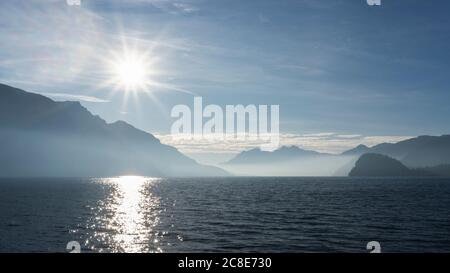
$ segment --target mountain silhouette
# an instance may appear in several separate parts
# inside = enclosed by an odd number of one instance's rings
[[[443,135],[441,136],[421,136],[394,143],[384,143],[376,145],[370,148],[364,145],[360,145],[350,150],[343,152],[342,155],[361,155],[367,153],[373,153],[382,154],[397,159],[410,168],[421,168],[440,165],[450,164],[450,135]]]
[[[301,149],[295,146],[286,147],[286,146],[272,152],[266,152],[259,149],[254,149],[240,153],[227,162],[220,166],[229,171],[244,175],[293,176],[347,176],[354,167],[360,156],[369,153],[384,155],[396,160],[412,171],[407,174],[414,174],[414,170],[419,170],[418,175],[422,172],[438,175],[442,175],[449,172],[450,160],[450,135],[445,135],[441,136],[421,136],[394,143],[384,143],[370,147],[361,144],[340,154],[330,154]],[[372,163],[376,164],[377,160]]]
[[[5,85],[0,84],[0,177],[55,176],[94,177],[125,175],[129,174],[164,177],[169,176],[223,176],[229,174],[220,168],[201,165],[181,153],[173,147],[163,144],[152,135],[136,128],[122,120],[109,124],[98,116],[93,115],[78,102],[57,102],[38,94],[31,93]]]
[[[361,155],[370,152],[370,148],[365,145],[361,144],[354,148],[344,152],[340,155]]]
[[[357,161],[354,168],[350,171],[349,176],[372,177],[380,177],[384,176],[395,177],[406,176],[410,177],[419,176],[436,176],[436,175],[426,170],[420,169],[409,169],[403,164],[399,161],[385,155],[370,153],[361,156]]]
[[[230,160],[225,163],[225,165],[244,164],[248,164],[271,163],[278,162],[287,161],[305,158],[310,157],[315,157],[325,155],[315,151],[305,150],[295,146],[283,146],[276,150],[271,152],[263,151],[258,148],[253,149],[246,151],[240,153]]]
[[[392,144],[386,143],[377,145],[371,148],[370,152],[378,153],[390,156],[399,160],[407,166],[413,168],[434,166],[442,164],[450,164],[450,135],[444,135],[440,136],[421,136]]]
[[[228,171],[240,175],[249,176],[332,176],[350,160],[351,156],[338,156],[309,150],[305,150],[295,146],[284,146],[274,151],[270,152],[254,149],[240,153],[227,162],[222,164],[221,167]],[[346,176],[353,165],[342,175]]]

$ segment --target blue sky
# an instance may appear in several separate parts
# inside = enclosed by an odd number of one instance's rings
[[[450,1],[382,0],[382,7],[369,7],[364,0],[301,0],[293,1],[191,0],[187,1],[151,0],[81,0],[81,7],[68,6],[64,0],[9,0],[0,2],[0,82],[52,96],[56,99],[81,99],[87,108],[110,122],[121,119],[164,138],[169,132],[172,121],[169,110],[176,104],[192,104],[194,95],[202,96],[206,104],[280,104],[280,130],[286,136],[286,143],[322,150],[338,151],[360,142],[368,144],[410,136],[426,134],[438,135],[450,133],[448,118],[450,114],[449,100],[450,28]],[[150,52],[155,72],[152,76],[159,85],[151,87],[151,94],[139,93],[125,103],[124,93],[109,85],[101,84],[109,80],[104,61],[113,52],[119,51],[125,43],[140,51]]]

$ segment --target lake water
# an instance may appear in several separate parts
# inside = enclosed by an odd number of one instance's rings
[[[366,245],[368,241],[379,241],[382,252],[450,252],[450,179],[395,179],[313,178],[209,178],[163,179],[134,177],[104,179],[0,179],[0,252],[65,252],[68,241],[79,241],[83,252],[367,252]]]

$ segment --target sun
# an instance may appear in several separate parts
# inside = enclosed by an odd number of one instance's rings
[[[135,44],[123,38],[121,47],[115,47],[105,51],[105,54],[98,55],[98,59],[102,64],[102,70],[98,73],[100,81],[99,80],[98,89],[108,89],[110,99],[118,94],[123,97],[123,108],[127,107],[130,98],[134,100],[137,106],[142,95],[145,95],[154,101],[159,104],[157,97],[157,92],[166,92],[171,91],[192,94],[190,91],[180,87],[173,83],[167,83],[160,80],[167,79],[173,80],[173,77],[168,77],[172,74],[165,70],[161,63],[165,55],[153,46]]]
[[[144,89],[150,79],[149,77],[150,73],[150,62],[142,56],[140,56],[136,53],[129,53],[119,58],[113,62],[113,72],[115,79],[116,84],[121,88],[125,89],[125,91],[139,91]]]
[[[146,93],[151,92],[156,83],[155,78],[158,73],[156,61],[157,60],[156,56],[152,55],[150,51],[140,50],[136,48],[125,47],[121,50],[111,51],[107,57],[104,57],[107,75],[105,75],[105,79],[104,86],[113,86],[115,91],[121,91],[127,94],[130,93],[137,93],[142,92]]]
[[[120,83],[124,86],[128,88],[135,88],[140,85],[144,84],[146,80],[146,75],[145,77],[146,71],[145,64],[141,60],[134,58],[128,58],[116,64],[116,75]]]

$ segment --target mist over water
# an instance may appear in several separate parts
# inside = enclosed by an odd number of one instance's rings
[[[79,241],[83,252],[367,252],[366,245],[369,241],[380,241],[383,252],[450,252],[450,179],[373,178],[257,178],[190,178],[166,179],[139,177],[119,177],[99,179],[0,179],[0,252],[64,252],[68,241]]]
[[[284,177],[295,176],[347,176],[350,171],[354,166],[356,161],[358,158],[354,156],[332,155],[325,156],[320,156],[295,159],[280,161],[274,160],[270,162],[249,164],[222,164],[218,166],[233,174],[240,176],[280,176]]]

